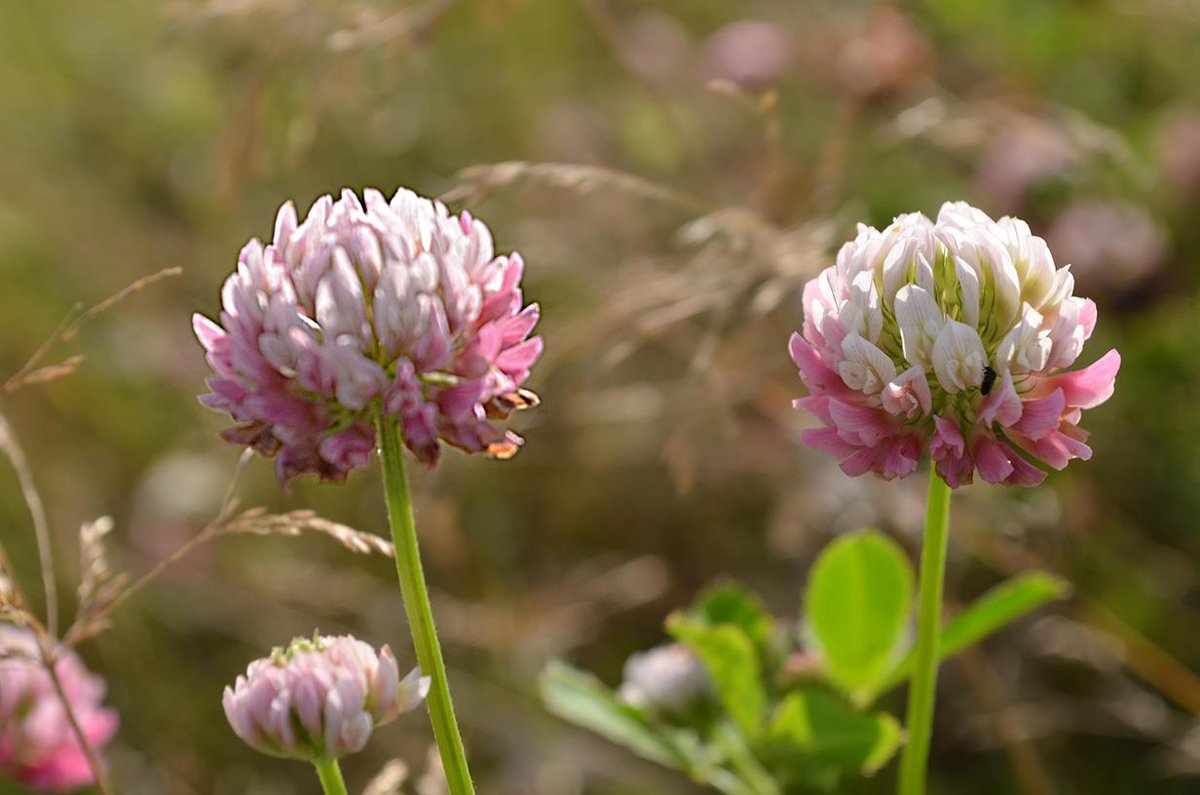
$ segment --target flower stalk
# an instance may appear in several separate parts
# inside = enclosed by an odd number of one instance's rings
[[[931,471],[925,530],[922,548],[918,602],[918,623],[913,676],[910,683],[906,719],[906,726],[909,737],[902,756],[897,790],[899,795],[924,795],[927,763],[931,739],[938,667],[941,616],[948,542],[950,487],[936,472]]]
[[[383,416],[377,420],[379,450],[383,468],[385,492],[399,583],[419,665],[431,681],[427,702],[436,742],[442,759],[451,795],[473,795],[474,790],[459,729],[455,717],[442,653],[436,630],[421,561],[403,452],[401,433],[396,420]]]
[[[339,764],[336,758],[327,758],[314,762],[324,795],[348,795],[348,791],[341,772]]]

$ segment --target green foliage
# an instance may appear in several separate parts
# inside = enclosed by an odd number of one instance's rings
[[[877,531],[866,531],[840,537],[820,553],[810,574],[802,616],[807,632],[780,632],[780,625],[756,596],[733,584],[720,584],[703,592],[692,607],[668,617],[668,634],[688,648],[707,672],[712,690],[695,696],[705,704],[685,710],[631,705],[594,677],[556,661],[547,668],[541,680],[542,697],[553,714],[600,735],[646,759],[672,769],[727,795],[785,795],[796,792],[837,791],[848,776],[872,776],[893,758],[903,743],[904,731],[895,716],[870,709],[870,704],[882,693],[906,680],[912,663],[906,647],[914,597],[913,568],[899,545]],[[1029,572],[997,586],[945,624],[942,640],[943,659],[981,640],[1034,609],[1067,594],[1065,582],[1044,572]],[[812,640],[811,649],[796,645],[802,636]]]
[[[770,723],[765,744],[767,761],[775,763],[773,767],[801,780],[808,771],[830,768],[870,774],[887,762],[901,745],[902,730],[898,721],[888,714],[861,714],[830,695],[817,691],[799,691],[790,694],[779,704]]]
[[[543,702],[550,711],[563,719],[594,732],[648,760],[677,770],[687,770],[689,766],[686,755],[661,730],[654,727],[644,711],[622,702],[595,677],[560,662],[552,662],[540,677],[540,690]]]
[[[1065,581],[1046,572],[1034,571],[1019,575],[990,590],[950,620],[944,624],[939,647],[940,658],[944,660],[981,641],[1026,614],[1050,602],[1065,598],[1070,590]],[[886,679],[883,690],[899,685],[912,673],[913,657],[910,652],[896,666]]]
[[[712,587],[701,595],[691,613],[692,619],[710,626],[727,625],[738,627],[763,655],[768,654],[775,635],[776,623],[758,597],[735,585],[726,583]]]
[[[879,688],[895,661],[909,621],[914,595],[914,577],[911,564],[896,543],[880,533],[870,531],[845,536],[830,544],[817,559],[812,571],[805,598],[805,618],[833,681],[858,701],[869,701]]]
[[[749,736],[756,736],[763,719],[766,698],[761,662],[753,644],[742,629],[733,625],[706,626],[681,616],[675,616],[668,623],[668,629],[675,638],[684,643],[700,658],[713,682],[722,705],[741,730]]]

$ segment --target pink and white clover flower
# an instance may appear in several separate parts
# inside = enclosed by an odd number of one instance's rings
[[[495,424],[513,410],[536,404],[536,396],[520,388],[542,350],[542,339],[529,336],[540,315],[537,304],[523,306],[520,281],[524,266],[520,254],[496,255],[488,228],[468,213],[451,216],[445,206],[401,188],[390,200],[368,188],[361,200],[351,191],[318,199],[301,223],[290,201],[278,211],[272,243],[252,239],[242,250],[236,271],[224,282],[219,322],[197,313],[192,323],[214,373],[202,403],[231,415],[238,424],[222,436],[276,458],[280,482],[311,472],[326,480],[342,480],[351,469],[367,463],[376,440],[372,419],[379,413],[399,419],[406,445],[426,464],[436,463],[442,443],[504,459],[516,453],[521,437]]]
[[[1068,267],[1057,268],[1047,245],[1022,221],[1008,216],[997,221],[962,201],[943,205],[935,223],[920,213],[902,215],[882,231],[860,224],[856,239],[843,245],[834,262],[804,287],[804,328],[790,338],[790,353],[810,394],[794,403],[816,415],[823,427],[803,431],[802,442],[837,456],[845,473],[854,476],[872,472],[887,479],[912,475],[927,448],[941,477],[954,488],[972,482],[976,471],[984,481],[1031,487],[1046,476],[1035,463],[1062,470],[1072,458],[1089,459],[1088,432],[1079,427],[1082,413],[1111,397],[1121,357],[1114,349],[1086,368],[1070,371],[1095,327],[1097,312],[1093,301],[1073,295],[1075,281]]]

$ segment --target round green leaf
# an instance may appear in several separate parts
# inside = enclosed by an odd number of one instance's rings
[[[882,533],[867,531],[842,537],[825,548],[812,569],[805,599],[805,615],[808,626],[817,642],[832,680],[854,697],[869,697],[891,669],[910,618],[914,594],[914,577],[912,567],[900,546]]]

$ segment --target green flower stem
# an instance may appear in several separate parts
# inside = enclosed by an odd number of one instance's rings
[[[917,638],[913,671],[908,698],[906,724],[908,741],[902,756],[897,790],[900,795],[924,795],[927,763],[931,739],[939,652],[938,648],[941,629],[941,615],[948,541],[949,510],[951,489],[935,472],[931,470],[926,522],[920,570]]]
[[[314,763],[325,795],[349,795],[337,760],[332,758],[318,761]]]
[[[780,795],[780,787],[771,775],[754,756],[738,728],[729,723],[720,723],[714,731],[714,740],[725,751],[727,758],[741,785],[747,795]]]
[[[418,661],[424,675],[432,678],[427,703],[436,741],[445,770],[450,795],[473,795],[474,791],[467,763],[464,747],[454,713],[441,648],[438,640],[421,562],[399,428],[395,420],[382,416],[377,423],[386,497],[398,577]]]

